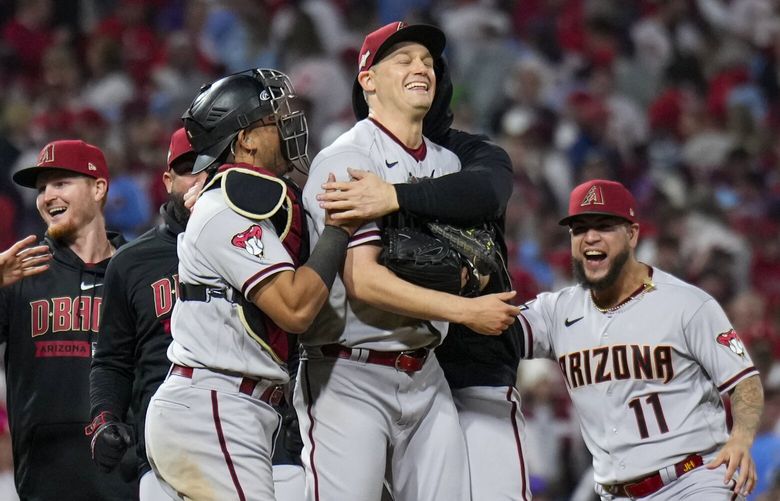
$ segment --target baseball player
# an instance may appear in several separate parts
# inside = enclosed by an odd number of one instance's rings
[[[140,501],[171,499],[161,489],[147,461],[143,433],[147,406],[154,392],[164,379],[170,366],[166,353],[170,340],[170,318],[178,287],[178,259],[176,253],[177,235],[183,231],[189,215],[183,204],[183,195],[193,184],[206,178],[205,171],[194,175],[191,171],[196,155],[191,148],[184,129],[180,128],[171,137],[166,170],[161,177],[171,199],[160,208],[162,223],[122,248],[109,264],[104,283],[103,319],[90,375],[92,422],[85,431],[91,438],[91,452],[96,464],[105,471],[111,471],[118,465],[126,450],[135,441]],[[128,423],[127,415],[130,408],[135,419]]]
[[[570,228],[573,268],[580,284],[552,293],[543,293],[524,305],[520,318],[524,333],[524,357],[549,357],[559,364],[581,423],[582,434],[593,459],[596,492],[605,500],[630,497],[652,500],[741,500],[755,485],[755,466],[749,453],[763,405],[762,387],[756,369],[721,307],[705,292],[662,271],[637,261],[634,253],[639,235],[635,199],[623,185],[614,181],[592,180],[577,186],[571,193],[568,215],[560,222]],[[721,393],[731,393],[733,426],[729,435]]]
[[[298,193],[284,176],[294,166],[304,171],[308,165],[306,120],[302,112],[294,110],[295,94],[287,76],[275,70],[261,69],[231,75],[202,88],[183,117],[188,137],[198,155],[192,173],[206,172],[209,178],[184,231],[179,237],[179,298],[174,307],[171,326],[173,339],[167,354],[173,365],[168,377],[153,396],[146,417],[146,449],[151,466],[167,491],[178,498],[198,500],[275,499],[271,464],[274,441],[281,418],[271,405],[280,400],[288,375],[285,362],[289,350],[287,332],[297,333],[306,329],[327,298],[331,284],[343,262],[350,233],[344,227],[328,226],[306,261],[308,245]]]
[[[415,214],[424,219],[433,219],[468,228],[489,220],[494,229],[503,258],[506,263],[506,247],[503,239],[504,211],[512,190],[512,164],[505,151],[485,138],[451,128],[453,117],[450,107],[452,84],[446,60],[442,57],[437,68],[437,87],[433,103],[425,118],[423,130],[426,137],[457,154],[462,166],[462,171],[422,183],[389,184],[376,175],[365,171],[349,170],[354,181],[326,183],[330,190],[317,198],[328,208],[341,208],[337,217],[357,216],[376,218],[399,210]],[[516,325],[499,336],[483,336],[462,325],[452,323],[448,335],[435,352],[452,392],[467,445],[473,501],[531,499],[528,470],[523,452],[525,424],[520,408],[520,396],[515,386],[522,343]],[[484,293],[511,289],[507,270],[492,273]],[[368,110],[361,94],[353,97],[353,108],[358,119],[366,118]]]
[[[36,165],[16,172],[12,178],[18,185],[39,190],[35,203],[47,229],[44,243],[50,249],[52,257],[47,263],[28,268],[35,259],[3,260],[3,287],[0,291],[0,340],[6,344],[7,397],[17,492],[22,500],[133,499],[137,486],[122,480],[118,472],[103,474],[92,464],[89,454],[89,441],[82,431],[89,422],[89,371],[93,349],[98,337],[104,277],[109,259],[124,241],[120,235],[107,232],[102,210],[109,185],[109,173],[103,153],[95,146],[76,140],[62,140],[49,143],[41,151]]]
[[[379,263],[382,222],[374,221],[359,228],[351,239],[342,278],[335,283],[329,301],[309,331],[301,339],[305,349],[294,395],[304,441],[303,459],[307,472],[307,500],[372,501],[380,498],[383,479],[388,478],[395,501],[470,500],[466,450],[451,394],[432,349],[446,336],[448,321],[465,323],[482,334],[498,334],[514,321],[515,308],[505,303],[514,293],[495,294],[471,299],[419,287],[403,281]],[[311,215],[310,230],[313,241],[324,236],[324,214],[315,197],[331,172],[342,182],[349,179],[348,166],[369,171],[392,183],[436,177],[460,170],[457,156],[422,137],[423,119],[433,99],[437,79],[433,67],[446,42],[439,28],[395,22],[368,34],[360,51],[355,91],[366,98],[370,114],[315,157],[304,193],[304,204]]]

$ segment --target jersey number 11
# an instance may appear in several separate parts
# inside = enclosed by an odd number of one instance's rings
[[[653,393],[645,398],[646,403],[652,407],[661,433],[666,433],[669,431],[663,412],[658,393]],[[648,438],[649,434],[640,397],[638,397],[630,401],[628,405],[634,411],[637,422],[637,425],[642,439]]]

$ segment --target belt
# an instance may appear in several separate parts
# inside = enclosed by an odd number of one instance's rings
[[[404,372],[416,372],[421,370],[428,356],[429,352],[428,348],[420,348],[415,350],[403,351],[381,351],[357,348],[351,348],[336,344],[328,344],[320,347],[320,351],[324,356],[337,358],[348,359],[362,362],[389,366]]]
[[[170,374],[180,376],[189,379],[193,379],[194,371],[207,371],[210,375],[221,378],[229,378],[240,379],[238,386],[238,392],[250,396],[255,396],[255,391],[258,386],[266,381],[237,376],[230,376],[212,371],[204,368],[194,368],[173,364]],[[281,401],[283,397],[283,390],[281,385],[272,384],[268,387],[256,398],[270,405],[278,405]]]
[[[225,299],[231,302],[235,302],[233,298],[233,293],[229,290],[217,287],[212,287],[200,284],[195,284],[179,283],[179,291],[178,299],[184,301],[190,301],[209,302],[212,298]]]
[[[602,485],[605,491],[614,496],[623,497],[634,499],[645,497],[651,495],[678,478],[688,472],[703,465],[703,458],[698,454],[692,454],[670,467],[634,481],[624,483],[608,485]],[[665,471],[673,469],[676,476],[673,477]],[[663,477],[667,477],[666,482]]]

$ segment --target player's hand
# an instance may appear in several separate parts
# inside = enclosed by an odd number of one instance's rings
[[[326,208],[325,211],[325,225],[327,225],[339,227],[346,231],[351,236],[359,228],[363,221],[352,218],[346,217],[335,218],[340,215],[340,211]],[[324,186],[327,185],[341,184],[336,182],[334,174],[330,173]],[[334,188],[327,188],[325,194],[330,193],[336,189]]]
[[[330,179],[321,186],[325,191],[317,196],[320,206],[327,210],[336,211],[332,216],[334,220],[351,219],[369,220],[378,218],[396,211],[399,209],[395,187],[371,172],[355,169],[347,168],[352,180],[348,182],[338,182]]]
[[[486,335],[499,335],[515,322],[517,316],[520,312],[520,308],[509,303],[516,294],[515,290],[481,296],[474,298],[466,299],[468,307],[463,310],[463,317],[458,322],[478,333]]]
[[[23,278],[35,275],[41,273],[49,268],[48,262],[52,257],[49,247],[45,245],[31,246],[38,240],[34,235],[30,235],[14,244],[8,249],[0,254],[0,287],[8,286]]]
[[[95,418],[85,431],[88,436],[92,435],[91,446],[92,459],[102,472],[112,472],[120,462],[126,451],[134,442],[132,436],[132,429],[129,425],[120,421],[110,413],[104,412]]]
[[[468,283],[469,279],[470,271],[468,267],[465,266],[461,268],[461,291]],[[483,291],[488,284],[490,280],[490,275],[486,275],[478,274],[479,280],[479,291]]]
[[[198,198],[198,195],[202,189],[205,181],[199,181],[187,190],[183,196],[183,199],[185,208],[192,212],[194,205]]]
[[[732,436],[729,439],[713,460],[705,466],[709,469],[713,469],[723,464],[727,464],[727,470],[724,479],[724,484],[729,485],[736,470],[739,469],[739,475],[735,486],[733,490],[737,493],[746,496],[751,493],[755,486],[757,478],[755,464],[750,454],[750,442],[737,436]]]

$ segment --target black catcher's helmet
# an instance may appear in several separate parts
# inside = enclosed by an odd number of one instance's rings
[[[203,86],[182,118],[191,143],[198,156],[191,172],[197,173],[209,168],[224,159],[239,131],[259,122],[269,125],[275,124],[279,132],[283,154],[300,172],[307,173],[309,162],[307,153],[308,133],[307,124],[303,111],[293,111],[290,101],[295,97],[293,86],[286,74],[272,69],[252,69],[225,77],[210,84]]]

